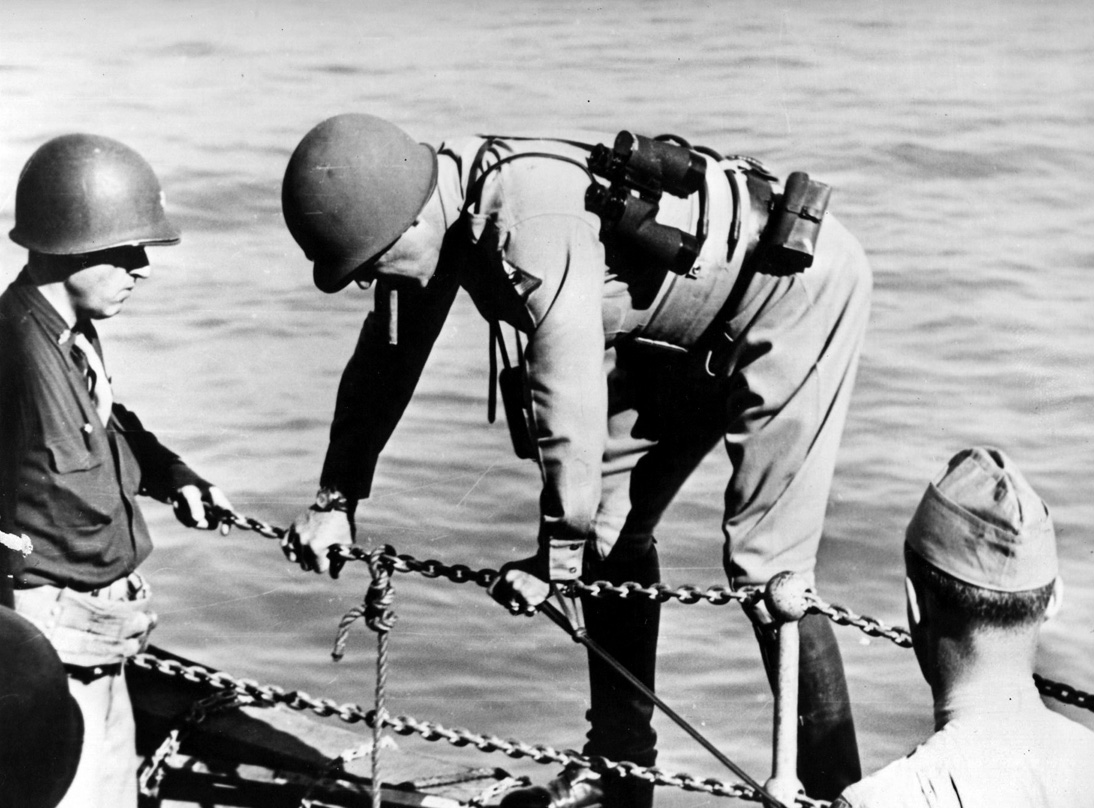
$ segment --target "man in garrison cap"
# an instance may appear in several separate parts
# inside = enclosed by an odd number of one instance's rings
[[[923,676],[932,689],[936,732],[913,752],[845,790],[832,808],[900,808],[916,806],[976,808],[1057,808],[1094,805],[1094,732],[1048,709],[1042,702],[1032,677],[1040,626],[1060,609],[1062,595],[1053,524],[1047,508],[1011,460],[1001,450],[977,447],[956,454],[938,480],[929,485],[907,529],[905,546],[907,611],[914,648]]]

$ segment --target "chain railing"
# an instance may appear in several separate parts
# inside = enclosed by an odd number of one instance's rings
[[[598,772],[640,778],[656,785],[759,802],[760,796],[747,785],[662,770],[596,756],[585,756],[573,751],[482,734],[404,715],[384,715],[381,724],[402,736],[415,735],[427,741],[436,742],[442,741],[458,748],[472,747],[485,753],[501,753],[512,759],[527,759],[543,764],[580,765]],[[309,711],[321,717],[333,717],[350,724],[363,723],[372,728],[376,727],[377,712],[351,703],[340,704],[329,699],[317,699],[301,691],[289,691],[274,685],[263,685],[197,664],[190,664],[145,653],[131,658],[130,664],[165,675],[204,685],[220,692],[197,703],[230,705],[232,699],[258,706],[282,705],[297,711]],[[153,770],[159,770],[168,757],[178,751],[180,738],[176,729],[154,757]],[[820,808],[828,803],[801,796],[797,803],[808,808]],[[199,711],[202,718],[187,719],[186,726],[193,727],[212,711],[207,708]],[[362,748],[361,756],[371,749],[371,745]],[[321,776],[330,777],[333,770],[327,770]]]
[[[714,605],[737,603],[747,607],[763,597],[762,587],[743,587],[736,589],[718,585],[704,588],[693,585],[683,585],[673,588],[661,583],[645,587],[632,581],[618,586],[605,581],[586,582],[576,581],[564,586],[564,593],[570,596],[583,595],[599,598],[645,598],[662,602],[674,601],[687,605],[705,602]],[[395,572],[419,574],[427,578],[442,578],[458,584],[472,583],[488,589],[499,574],[495,569],[476,569],[461,564],[449,565],[434,559],[420,560],[408,554],[393,554],[384,558]],[[889,625],[875,618],[859,614],[845,607],[828,603],[814,594],[811,598],[810,612],[823,615],[836,624],[854,627],[868,636],[886,639],[899,647],[911,648],[911,637],[906,629]],[[1094,695],[1067,684],[1055,682],[1035,674],[1034,679],[1040,693],[1063,703],[1094,712]],[[288,530],[225,510],[216,509],[215,517],[245,530],[253,531],[267,538],[282,540],[288,535]],[[370,550],[355,546],[339,546],[331,552],[343,561],[368,561]]]
[[[762,794],[746,782],[729,783],[625,762],[480,734],[406,716],[390,716],[383,705],[383,693],[386,676],[386,639],[394,620],[391,598],[390,576],[392,572],[413,573],[428,578],[444,578],[455,583],[472,583],[487,589],[500,573],[491,569],[473,569],[463,564],[448,565],[434,559],[420,560],[389,547],[372,550],[351,546],[332,549],[332,558],[368,562],[374,582],[361,605],[344,616],[333,656],[338,659],[344,651],[347,631],[354,620],[362,617],[379,636],[376,709],[367,712],[359,705],[314,698],[302,691],[261,684],[202,666],[140,653],[130,664],[210,687],[214,694],[195,702],[178,726],[174,727],[142,769],[140,780],[141,793],[156,794],[168,759],[179,751],[183,737],[213,713],[247,704],[263,706],[283,705],[298,712],[308,710],[321,717],[334,716],[349,724],[364,722],[373,729],[373,742],[338,755],[312,784],[337,776],[347,761],[371,751],[373,775],[373,807],[380,807],[379,753],[384,726],[401,735],[417,735],[428,741],[443,741],[457,747],[473,747],[484,752],[499,752],[511,758],[527,758],[536,762],[585,767],[602,774],[636,778],[661,786],[762,803]],[[563,587],[563,594],[571,597],[636,598],[666,602],[752,605],[764,595],[759,587],[743,588],[651,585],[572,582]],[[837,624],[853,626],[869,636],[887,639],[899,647],[911,647],[911,637],[907,630],[826,602],[810,591],[808,612],[821,614]],[[1039,691],[1061,702],[1094,711],[1094,697],[1069,685],[1034,676]],[[226,510],[216,514],[222,521],[269,538],[284,540],[288,531]],[[829,804],[798,794],[795,804],[808,808],[823,808]],[[308,792],[300,805],[311,805]],[[504,790],[499,782],[490,794]]]

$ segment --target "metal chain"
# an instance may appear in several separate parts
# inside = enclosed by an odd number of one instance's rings
[[[207,506],[208,516],[218,524],[227,524],[245,530],[253,531],[266,538],[279,539],[284,538],[289,532],[287,528],[278,527],[251,517],[241,515],[233,511],[217,506]]]
[[[1066,684],[1056,682],[1034,674],[1034,678],[1039,692],[1063,703],[1089,710],[1094,712],[1094,695],[1076,689]]]
[[[689,605],[702,602],[720,606],[736,601],[746,608],[763,597],[762,587],[744,587],[735,590],[724,586],[712,586],[704,589],[690,584],[672,588],[660,583],[645,587],[633,582],[617,585],[602,581],[590,583],[575,581],[563,587],[563,593],[569,596],[584,595],[599,598],[615,597],[620,598],[642,597],[661,602],[673,600]],[[463,564],[448,565],[433,559],[421,561],[405,553],[384,557],[394,571],[418,574],[428,578],[444,578],[455,583],[473,583],[487,589],[499,574],[496,570],[488,569],[475,570]],[[828,603],[813,594],[810,612],[821,614],[837,624],[855,627],[866,635],[886,639],[900,647],[911,648],[911,637],[906,629],[889,625],[875,618],[858,614],[845,607]],[[1094,712],[1094,695],[1066,684],[1054,682],[1034,675],[1039,692],[1064,703]],[[222,509],[214,509],[215,517],[244,529],[255,531],[268,538],[283,538],[289,531]],[[333,551],[336,556],[346,561],[367,561],[370,551],[356,546],[340,546]]]
[[[417,735],[428,741],[445,741],[456,747],[472,746],[484,752],[501,752],[511,758],[529,758],[538,763],[578,764],[602,772],[613,772],[623,776],[639,777],[655,784],[723,796],[759,801],[758,795],[745,784],[728,784],[712,778],[701,779],[687,774],[669,773],[627,762],[618,762],[600,757],[586,757],[571,751],[560,751],[548,746],[528,744],[475,733],[462,729],[450,729],[433,722],[421,721],[409,716],[386,716],[382,723],[400,735]],[[357,704],[340,704],[328,699],[316,699],[300,691],[288,691],[276,686],[265,686],[199,665],[187,665],[174,660],[162,659],[146,653],[131,657],[128,664],[197,683],[212,686],[234,698],[245,697],[252,703],[263,705],[281,704],[298,711],[310,710],[321,717],[335,716],[347,723],[363,722],[372,728],[376,719],[376,710],[366,711]],[[200,705],[214,702],[228,704],[228,695],[222,692],[198,703],[191,713],[201,721],[211,710]],[[822,808],[826,803],[799,797],[799,805]]]
[[[865,634],[876,637],[881,637],[889,640],[900,647],[911,648],[912,644],[911,636],[906,629],[899,627],[892,627],[875,618],[860,615],[844,607],[827,603],[814,594],[811,597],[810,612],[821,614],[829,618],[834,623],[856,627]]]
[[[663,603],[674,600],[686,605],[706,602],[712,605],[724,605],[735,602],[747,607],[763,597],[763,587],[749,586],[736,589],[717,585],[704,588],[693,585],[684,585],[674,588],[662,583],[644,586],[633,581],[618,585],[600,580],[589,583],[578,581],[567,582],[562,588],[564,594],[571,597],[582,595],[597,598],[642,598]],[[476,570],[462,564],[449,565],[435,559],[419,560],[409,554],[392,554],[384,557],[395,572],[414,573],[427,578],[442,578],[458,584],[473,583],[482,588],[489,588],[497,577],[498,571],[487,568]],[[340,546],[333,551],[336,556],[347,561],[366,561],[370,551],[356,546]]]
[[[511,758],[528,758],[540,764],[550,763],[581,766],[603,774],[608,773],[623,777],[634,777],[657,785],[679,788],[683,790],[760,802],[762,798],[753,788],[741,783],[727,783],[714,778],[698,778],[688,774],[667,772],[654,767],[644,767],[631,762],[613,760],[599,756],[585,756],[571,750],[560,750],[544,745],[534,745],[471,732],[464,729],[450,729],[434,722],[420,721],[408,716],[391,716],[383,722],[399,735],[416,735],[428,741],[445,741],[456,747],[472,746],[483,752],[500,752]],[[796,799],[799,805],[820,808],[829,804],[803,796]],[[374,721],[375,715],[370,713],[367,720]]]
[[[174,660],[164,659],[145,653],[129,658],[129,664],[165,675],[177,677],[195,683],[205,685],[217,690],[229,690],[250,697],[257,705],[268,706],[280,704],[297,711],[311,711],[321,717],[336,717],[349,724],[364,722],[368,713],[358,705],[348,703],[340,704],[331,699],[316,699],[300,690],[287,691],[279,686],[261,685],[251,680],[237,678],[221,671],[215,671],[194,663],[189,665]]]

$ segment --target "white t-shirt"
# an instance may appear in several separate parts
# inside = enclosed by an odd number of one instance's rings
[[[949,719],[942,728],[906,757],[896,761],[844,791],[832,808],[1094,808],[1094,732],[1046,708],[1031,683],[1029,691],[1000,700],[990,696],[968,698],[950,706]]]

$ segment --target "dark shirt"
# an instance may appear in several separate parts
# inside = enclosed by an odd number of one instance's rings
[[[135,415],[115,402],[108,426],[102,425],[88,389],[85,376],[73,356],[71,329],[23,272],[0,297],[0,531],[29,537],[35,550],[25,561],[14,561],[16,588],[51,584],[86,591],[102,587],[132,572],[152,550],[151,538],[134,496],[141,493],[166,501],[181,485],[206,483],[143,427]],[[101,356],[101,348],[90,322],[85,331]]]

